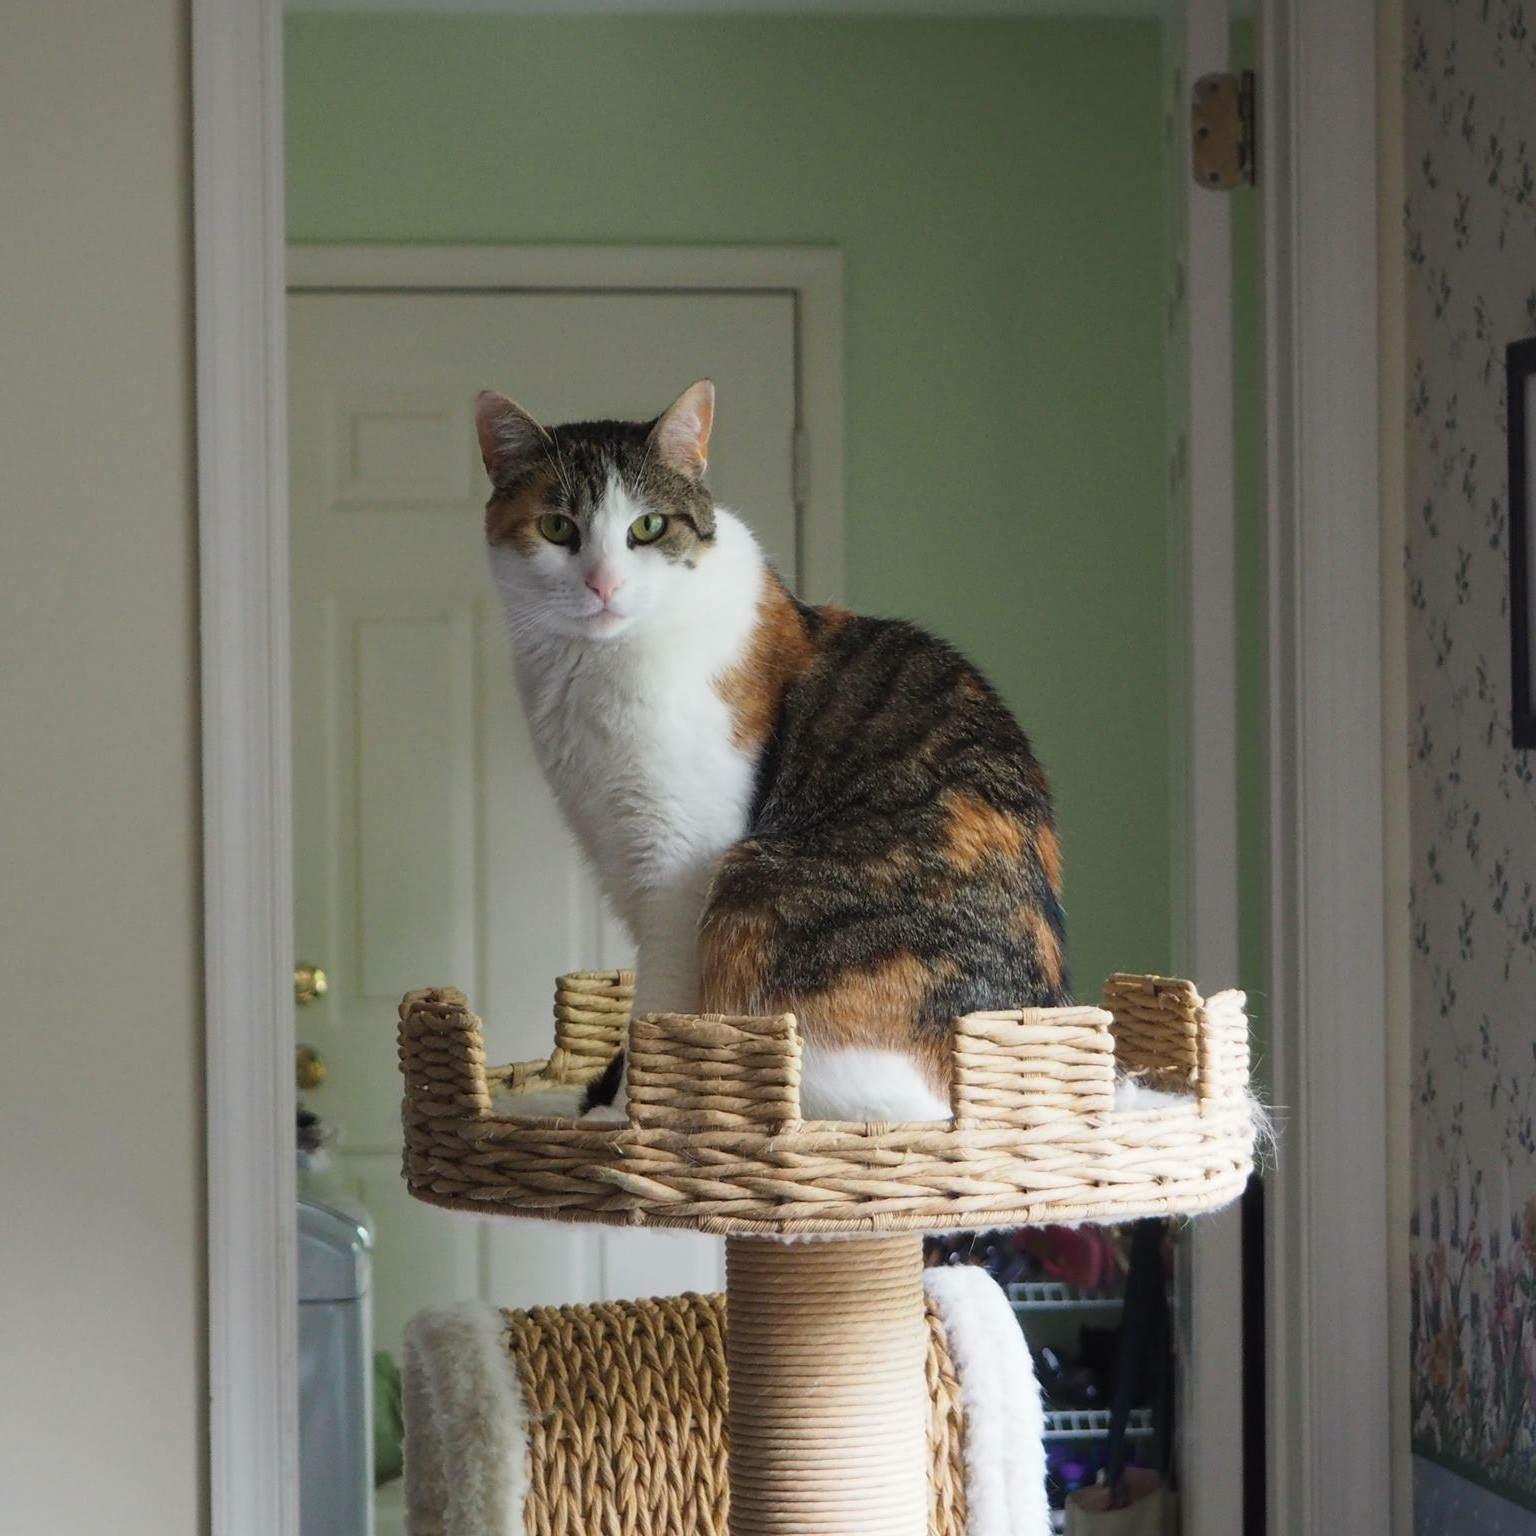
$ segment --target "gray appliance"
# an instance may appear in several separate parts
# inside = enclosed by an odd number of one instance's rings
[[[342,1198],[328,1198],[326,1203],[301,1198],[298,1207],[299,1380],[301,1536],[373,1536],[371,1305],[370,1300],[372,1229],[366,1212]]]

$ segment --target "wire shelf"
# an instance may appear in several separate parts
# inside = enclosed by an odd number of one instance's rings
[[[1044,1438],[1058,1440],[1103,1438],[1109,1433],[1111,1413],[1106,1409],[1048,1409],[1044,1415]],[[1154,1433],[1150,1409],[1138,1408],[1131,1411],[1127,1427],[1127,1438],[1146,1438]]]
[[[1006,1287],[1009,1298],[1016,1311],[1111,1311],[1120,1309],[1124,1297],[1118,1292],[1085,1291],[1065,1282],[1051,1281],[1012,1282]]]

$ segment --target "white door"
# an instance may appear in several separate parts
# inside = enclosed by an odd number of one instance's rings
[[[1239,983],[1236,629],[1235,501],[1231,195],[1196,184],[1191,165],[1191,96],[1201,77],[1231,71],[1229,0],[1164,0],[1164,78],[1170,236],[1167,286],[1168,451],[1176,644],[1173,730],[1174,933],[1176,973],[1197,978],[1206,990]],[[1234,1206],[1189,1224],[1181,1240],[1177,1292],[1180,1475],[1183,1536],[1234,1536],[1243,1529],[1243,1403],[1240,1214]]]
[[[695,377],[712,376],[720,395],[710,474],[718,496],[743,511],[787,573],[796,568],[792,443],[796,412],[794,297],[787,293],[296,291],[289,295],[296,957],[326,968],[329,996],[297,1011],[297,1038],[320,1051],[330,1076],[306,1101],[341,1131],[334,1159],[339,1182],[367,1205],[376,1223],[374,1338],[397,1355],[404,1322],[420,1307],[473,1297],[512,1307],[719,1288],[721,1251],[716,1239],[474,1219],[409,1200],[400,1177],[400,1087],[395,1048],[396,1004],[407,989],[444,983],[462,987],[485,1022],[491,1060],[533,1059],[550,1049],[552,981],[562,970],[627,966],[632,958],[622,931],[608,918],[539,773],[515,694],[501,616],[487,575],[481,530],[485,488],[470,412],[479,388],[506,391],[542,420],[653,416]]]

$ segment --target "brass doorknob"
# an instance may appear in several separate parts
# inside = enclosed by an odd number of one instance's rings
[[[324,997],[328,990],[328,981],[324,970],[314,965],[300,963],[294,967],[294,992],[296,1005],[302,1007],[307,1006]]]
[[[321,1087],[328,1079],[328,1067],[318,1051],[308,1045],[299,1045],[296,1050],[296,1085],[300,1092],[313,1091]]]

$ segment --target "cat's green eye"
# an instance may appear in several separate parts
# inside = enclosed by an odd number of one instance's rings
[[[570,545],[575,542],[577,531],[575,523],[567,516],[557,513],[545,513],[539,517],[537,525],[540,533],[547,541],[560,545]]]
[[[635,544],[649,544],[659,539],[667,527],[668,519],[663,515],[655,513],[647,513],[634,520],[628,529],[630,537]]]

